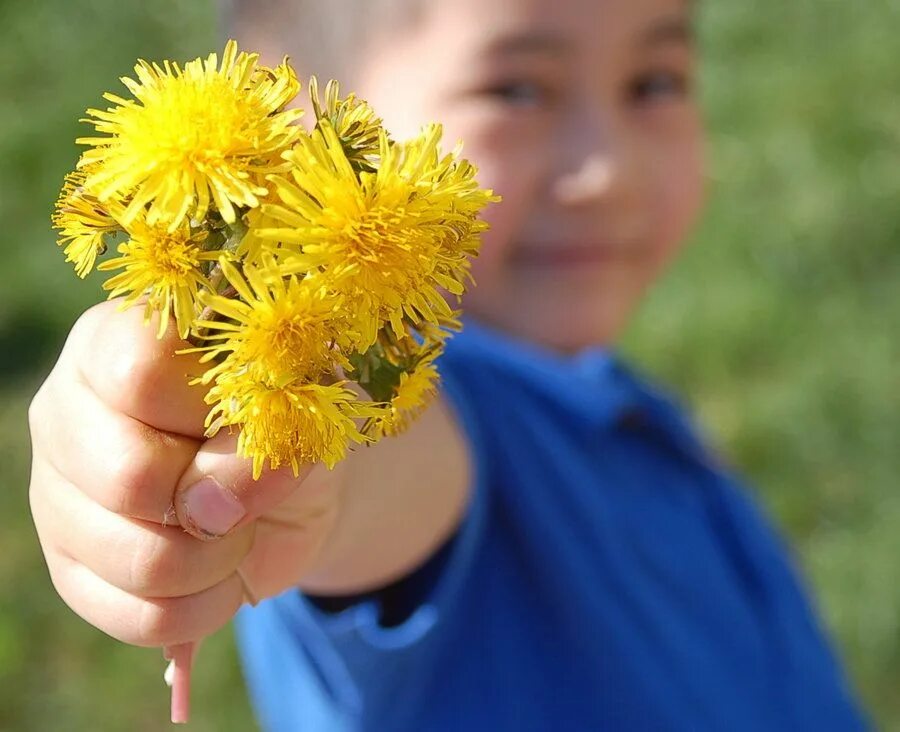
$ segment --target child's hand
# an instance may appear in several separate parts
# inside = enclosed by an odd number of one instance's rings
[[[174,353],[187,345],[170,329],[166,339],[156,340],[156,327],[145,327],[141,307],[120,313],[114,301],[92,308],[77,322],[54,369],[33,400],[29,416],[34,452],[30,491],[32,513],[54,586],[68,605],[84,619],[120,641],[142,646],[166,646],[197,640],[225,625],[244,601],[254,602],[296,585],[317,556],[334,523],[340,491],[334,486],[337,473],[316,466],[296,480],[289,469],[265,472],[259,482],[253,482],[251,462],[235,457],[235,437],[225,430],[209,441],[204,440],[204,419],[208,409],[202,388],[189,386],[186,374],[199,375],[204,370],[196,357]]]

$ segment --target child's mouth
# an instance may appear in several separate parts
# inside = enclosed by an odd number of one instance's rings
[[[518,264],[529,267],[533,266],[559,268],[568,268],[598,266],[607,266],[627,259],[632,248],[607,243],[585,244],[567,244],[561,244],[534,246],[524,246],[513,252],[512,259]]]

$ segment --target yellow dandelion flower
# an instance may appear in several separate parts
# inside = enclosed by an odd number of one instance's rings
[[[266,462],[273,469],[289,464],[297,475],[300,465],[306,463],[323,462],[330,468],[343,459],[350,443],[361,443],[367,440],[357,429],[354,418],[365,416],[366,409],[355,404],[356,395],[340,384],[326,385],[298,383],[274,386],[255,380],[246,371],[222,375],[209,392],[206,400],[214,405],[207,420],[210,436],[223,427],[239,426],[238,451],[240,455],[252,459],[254,478],[258,479]]]
[[[325,89],[325,99],[324,104],[320,98],[317,78],[313,76],[310,80],[308,90],[318,124],[327,122],[336,133],[349,162],[355,170],[372,172],[377,168],[380,145],[379,132],[382,127],[382,121],[365,101],[358,99],[353,93],[342,99],[338,82],[334,80],[329,81]]]
[[[439,376],[433,363],[444,350],[446,339],[452,335],[451,329],[459,329],[459,322],[449,317],[440,326],[424,322],[410,323],[407,335],[397,336],[389,324],[379,332],[377,343],[364,353],[353,354],[350,359],[354,368],[349,374],[382,409],[380,413],[367,421],[362,430],[366,434],[376,439],[386,434],[396,434],[403,431],[423,409],[434,395]]]
[[[197,310],[198,292],[204,288],[209,288],[209,282],[202,269],[203,263],[218,258],[220,253],[204,251],[202,247],[206,232],[193,232],[188,224],[184,223],[173,232],[164,226],[151,226],[138,219],[127,228],[129,239],[118,246],[119,257],[102,263],[97,268],[102,271],[123,270],[106,281],[102,287],[110,291],[109,298],[125,296],[124,307],[130,307],[142,298],[147,297],[145,312],[148,321],[154,311],[160,312],[159,338],[165,333],[170,315],[175,315],[179,336],[186,340]]]
[[[446,342],[454,333],[462,330],[462,324],[459,318],[462,311],[455,311],[449,316],[439,318],[437,324],[421,321],[412,324],[413,331],[418,334],[420,341],[419,350],[420,358],[428,355],[433,351],[441,351],[444,347]]]
[[[406,148],[390,144],[383,131],[380,135],[380,164],[376,173],[355,173],[334,130],[325,123],[284,156],[292,164],[290,180],[280,176],[270,176],[281,204],[264,206],[263,212],[282,223],[283,227],[259,230],[258,235],[295,247],[296,255],[284,261],[286,267],[302,272],[319,268],[338,291],[346,295],[356,315],[362,339],[358,346],[362,351],[374,342],[382,323],[389,320],[397,333],[404,332],[403,314],[436,322],[438,317],[452,314],[432,277],[439,252],[443,221],[450,205],[441,201],[429,185],[427,197],[416,183],[414,172],[403,176],[400,171],[411,167]],[[440,135],[439,128],[426,143],[435,146]]]
[[[73,263],[78,276],[84,278],[93,269],[97,256],[106,251],[106,237],[122,230],[120,225],[89,191],[85,187],[85,174],[82,170],[67,174],[63,188],[55,205],[52,223],[60,232],[58,244],[65,247],[64,252],[67,261]]]
[[[340,299],[321,285],[295,276],[283,277],[270,259],[264,266],[245,265],[243,274],[225,259],[219,263],[229,283],[242,300],[202,292],[200,298],[207,312],[221,315],[229,320],[198,320],[195,326],[206,330],[203,340],[215,342],[199,350],[206,351],[205,360],[219,359],[230,354],[230,364],[220,363],[205,374],[202,381],[208,383],[234,363],[245,363],[249,371],[268,383],[276,384],[297,379],[312,379],[335,370],[335,362],[346,363],[334,347],[344,329]]]
[[[441,134],[441,125],[427,125],[419,137],[405,143],[406,148],[399,174],[418,183],[419,189],[435,207],[435,232],[439,245],[433,279],[452,294],[459,296],[464,292],[471,279],[470,271],[471,261],[479,252],[482,235],[490,226],[478,217],[487,204],[501,201],[491,190],[480,189],[476,179],[477,168],[461,156],[462,147],[459,143],[454,151],[442,157],[437,144]]]
[[[397,335],[388,323],[379,333],[377,343],[365,356],[385,360],[401,371],[409,371],[416,365],[425,361],[432,361],[444,350],[447,339],[461,329],[461,322],[455,318],[456,312],[453,317],[441,317],[437,324],[424,321],[406,321],[407,329],[405,334]],[[398,383],[399,374],[394,383]]]
[[[234,207],[255,207],[266,190],[261,184],[265,175],[281,168],[280,154],[301,134],[294,122],[302,113],[285,107],[299,92],[299,81],[286,61],[274,70],[258,65],[258,54],[238,53],[236,42],[229,41],[220,63],[216,54],[189,62],[183,67],[166,61],[162,66],[141,61],[135,67],[136,79],[121,79],[135,99],[125,99],[109,92],[103,96],[116,106],[104,110],[88,109],[88,120],[104,136],[79,138],[78,143],[92,146],[83,155],[78,167],[89,169],[87,183],[103,203],[113,197],[130,197],[122,222],[129,224],[149,205],[147,220],[150,225],[165,223],[174,232],[187,216],[203,220],[212,202],[224,220],[231,223],[238,217]]]
[[[406,430],[414,420],[430,403],[436,394],[439,375],[431,359],[425,359],[410,372],[404,371],[401,375],[395,394],[382,414],[370,421],[365,430],[377,438],[383,435],[396,435]]]
[[[436,392],[436,387],[439,377],[437,370],[431,362],[423,362],[417,366],[413,372],[403,372],[396,396],[392,400],[392,409],[400,416],[407,417],[425,407]]]
[[[264,213],[262,207],[278,201],[273,196],[269,195],[261,200],[261,207],[248,210],[243,219],[246,223],[247,231],[235,249],[235,255],[242,261],[253,264],[260,264],[268,257],[277,256],[282,247],[281,243],[259,236],[260,231],[277,227],[279,222]]]

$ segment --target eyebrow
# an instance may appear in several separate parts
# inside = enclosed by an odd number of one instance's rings
[[[572,44],[565,36],[548,31],[536,30],[528,30],[498,35],[484,48],[488,56],[508,56],[538,54],[557,56],[565,55],[571,51]],[[638,42],[640,46],[649,47],[670,44],[681,44],[689,46],[694,44],[695,36],[693,25],[687,17],[679,15],[662,18],[648,27],[641,35]]]
[[[570,50],[571,44],[564,36],[541,30],[513,32],[498,36],[491,41],[485,49],[487,54],[493,56],[504,56],[528,54],[562,55]]]
[[[693,25],[687,16],[676,15],[664,18],[650,26],[641,36],[640,45],[650,47],[675,43],[689,46],[693,46],[695,41],[695,34]]]

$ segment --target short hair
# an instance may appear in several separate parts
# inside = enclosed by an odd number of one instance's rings
[[[291,56],[293,64],[302,76],[316,74],[322,79],[334,78],[352,83],[358,70],[357,64],[380,34],[388,29],[399,31],[415,20],[421,7],[421,0],[218,0],[222,12],[221,21],[225,34],[240,41],[244,38],[257,42],[264,40],[267,46]]]

